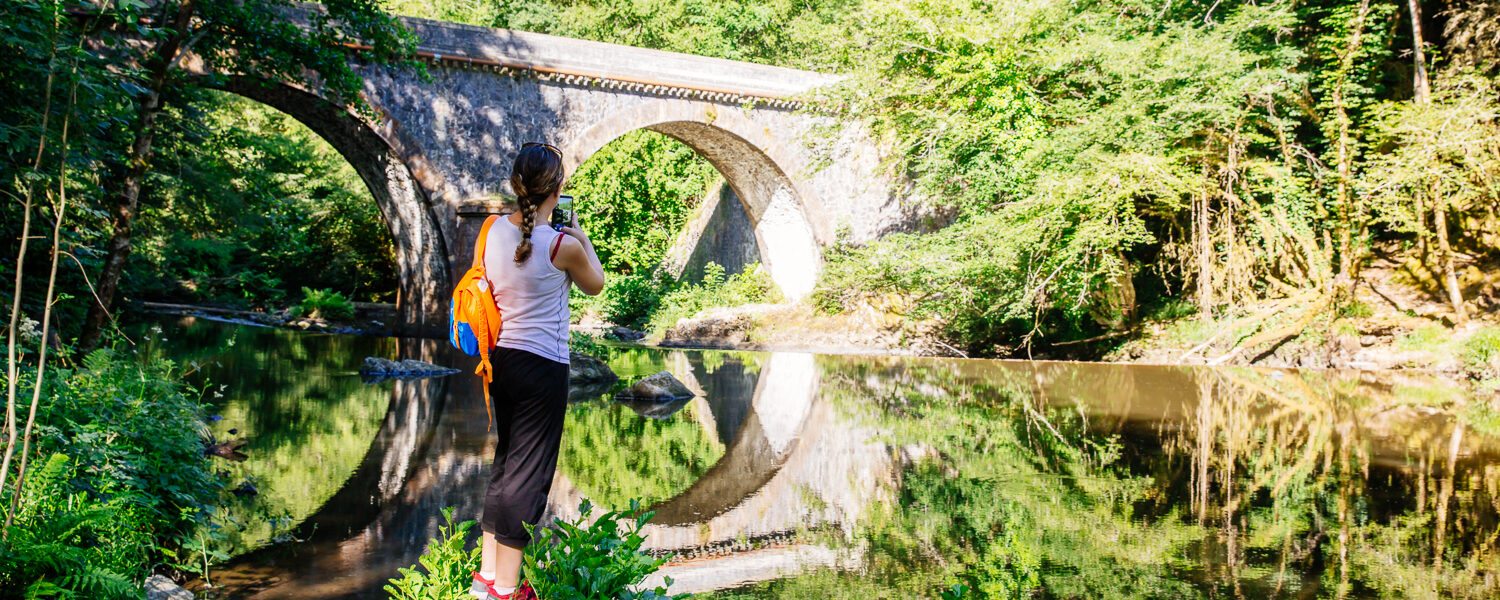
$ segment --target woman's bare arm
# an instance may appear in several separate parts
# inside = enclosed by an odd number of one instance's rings
[[[576,227],[563,227],[561,231],[564,235],[556,256],[553,260],[554,265],[568,274],[576,286],[586,294],[592,296],[598,295],[604,287],[605,279],[603,270],[594,248],[586,233]]]

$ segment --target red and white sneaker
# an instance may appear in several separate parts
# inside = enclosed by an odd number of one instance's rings
[[[494,583],[494,579],[487,579],[482,576],[480,572],[474,571],[472,575],[473,582],[471,586],[470,594],[479,600],[487,600],[490,594],[490,588]]]
[[[487,588],[488,600],[538,600],[538,597],[528,582],[523,581],[515,591],[509,594],[499,594],[491,583]]]

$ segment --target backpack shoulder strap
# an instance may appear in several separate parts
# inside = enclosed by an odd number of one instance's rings
[[[482,266],[487,244],[488,235],[491,228],[501,217],[498,215],[490,215],[486,219],[481,227],[476,241],[473,266],[478,267]]]

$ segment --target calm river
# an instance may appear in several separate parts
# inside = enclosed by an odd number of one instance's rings
[[[978,598],[1007,598],[1038,588],[1057,598],[1500,597],[1500,414],[1467,407],[1462,386],[1421,375],[841,356],[619,348],[608,361],[625,380],[667,369],[701,395],[681,406],[631,406],[612,401],[605,390],[575,390],[549,512],[572,517],[583,498],[610,507],[641,497],[658,512],[647,539],[653,551],[674,556],[667,569],[679,590],[716,598],[915,598],[964,581]],[[142,346],[183,365],[216,405],[215,436],[248,439],[245,463],[219,462],[235,479],[259,489],[220,518],[240,556],[210,574],[215,598],[380,598],[387,579],[416,559],[450,507],[474,519],[493,448],[476,377],[467,373],[440,379],[366,383],[354,372],[364,357],[417,358],[467,369],[472,359],[451,356],[439,342],[306,334],[185,319],[164,321]]]

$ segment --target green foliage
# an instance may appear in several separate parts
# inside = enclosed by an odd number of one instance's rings
[[[142,298],[278,308],[301,287],[340,289],[360,299],[390,299],[396,286],[394,247],[380,212],[353,168],[326,142],[292,118],[251,101],[221,93],[205,94],[184,109],[167,112],[170,128],[158,139],[157,171],[147,178],[145,194],[158,200],[144,206],[141,230],[130,262],[126,293]]]
[[[352,319],[356,313],[353,303],[345,296],[338,292],[326,289],[316,290],[304,287],[302,300],[298,306],[298,313],[303,316],[311,318],[346,321]]]
[[[1351,300],[1339,309],[1339,316],[1346,318],[1367,318],[1373,316],[1374,312],[1371,306],[1361,301],[1355,300]]]
[[[1447,345],[1451,340],[1451,334],[1441,325],[1429,324],[1419,328],[1398,338],[1396,346],[1408,350],[1437,350]]]
[[[653,270],[610,277],[601,296],[602,316],[610,322],[634,329],[644,328],[661,304],[664,295],[668,294],[675,284],[667,274]]]
[[[713,166],[687,146],[662,134],[643,130],[626,134],[608,144],[579,166],[568,182],[568,191],[576,197],[575,205],[581,225],[588,230],[604,267],[608,272],[644,275],[655,269],[693,211],[701,202],[710,184],[718,176]]]
[[[429,541],[424,551],[417,560],[421,570],[414,566],[399,569],[400,576],[392,579],[384,588],[389,598],[396,600],[467,600],[472,579],[471,573],[479,570],[481,548],[477,545],[471,549],[465,550],[469,537],[469,532],[476,524],[473,520],[455,523],[453,519],[454,508],[448,507],[443,509],[444,524],[440,527],[437,537]]]
[[[187,394],[170,361],[160,360],[137,362],[130,356],[106,349],[87,355],[81,368],[73,370],[53,369],[56,379],[49,378],[44,396],[51,399],[38,407],[36,447],[42,455],[60,453],[68,456],[77,469],[79,486],[104,499],[125,495],[141,503],[157,524],[155,534],[167,540],[190,534],[199,516],[215,503],[222,483],[214,476],[203,450],[204,431],[202,406],[196,398]]]
[[[645,540],[639,532],[655,513],[643,510],[638,500],[632,500],[627,512],[607,511],[593,519],[593,507],[586,499],[579,507],[580,517],[575,521],[557,521],[553,527],[533,529],[533,543],[527,547],[522,572],[541,598],[552,600],[665,600],[687,597],[668,595],[667,588],[672,584],[669,577],[665,586],[639,591],[631,589],[667,562],[667,558],[653,558],[639,550]]]
[[[723,267],[711,262],[705,266],[703,281],[680,285],[663,296],[659,307],[650,318],[650,330],[659,335],[674,325],[681,319],[691,317],[708,308],[737,306],[754,303],[779,301],[779,293],[768,273],[757,264],[748,265],[743,272],[726,277]]]
[[[288,131],[289,118],[205,90],[230,84],[227,76],[185,72],[183,65],[240,78],[290,81],[338,102],[363,110],[357,64],[417,65],[406,61],[415,39],[369,0],[341,0],[319,3],[320,11],[298,22],[287,17],[298,9],[286,0],[235,2],[131,2],[80,3],[55,0],[7,0],[0,26],[0,78],[7,82],[0,105],[0,194],[7,200],[0,221],[7,257],[17,255],[24,197],[33,199],[32,237],[48,234],[64,193],[68,199],[61,232],[65,266],[58,270],[62,301],[56,303],[63,340],[74,335],[94,297],[87,278],[98,284],[114,227],[112,217],[140,217],[132,231],[144,234],[145,251],[125,262],[124,293],[143,299],[166,299],[250,305],[276,304],[295,286],[336,287],[364,295],[364,281],[387,298],[395,280],[388,239],[367,193],[357,187],[353,172],[324,145],[315,148],[305,143],[313,136]],[[32,242],[22,289],[28,313],[40,313],[50,260],[46,244]],[[137,183],[142,191],[140,206],[118,204]],[[349,61],[350,45],[368,46],[357,61]],[[175,28],[180,8],[192,30]],[[372,237],[364,228],[372,223],[380,228]],[[122,234],[119,249],[133,241]]]
[[[569,336],[569,347],[570,351],[601,359],[609,358],[609,348],[601,343],[599,338],[596,336],[576,331],[570,331]]]
[[[0,548],[0,569],[0,590],[32,590],[43,595],[77,592],[119,597],[113,590],[135,588],[158,565],[200,564],[216,551],[202,543],[214,535],[206,529],[222,492],[222,481],[214,473],[204,452],[204,426],[201,406],[196,398],[188,395],[170,361],[148,360],[106,349],[89,354],[78,369],[49,369],[35,427],[33,466],[20,500],[17,522]],[[21,389],[28,389],[30,374],[22,372]],[[8,492],[0,501],[10,503]]]
[[[934,233],[896,236],[832,255],[817,297],[823,307],[845,307],[871,295],[894,294],[915,300],[914,316],[939,319],[952,342],[980,351],[1024,337],[1086,331],[1088,327],[1118,322],[1120,309],[1130,310],[1131,283],[1144,249],[1159,249],[1195,195],[1214,185],[1222,145],[1263,102],[1296,89],[1295,50],[1262,45],[1262,40],[1290,24],[1295,16],[1287,5],[1226,5],[1209,21],[1190,4],[1148,9],[1131,1],[1091,4],[1040,2],[1019,6],[941,2],[893,2],[866,13],[881,48],[861,67],[845,98],[896,139],[902,149],[900,169],[911,174],[922,191],[957,214],[957,222]],[[1167,265],[1180,277],[1190,265]]]
[[[829,51],[850,41],[831,37],[862,4],[857,0],[675,0],[670,2],[585,0],[559,1],[515,0],[444,0],[437,2],[414,0],[388,0],[383,4],[394,13],[459,21],[472,24],[499,27],[738,60],[789,65],[807,68],[830,68],[837,65],[843,54]]]
[[[1496,100],[1497,87],[1494,81],[1468,73],[1455,73],[1436,82],[1431,103],[1385,101],[1374,108],[1373,145],[1391,150],[1373,155],[1365,185],[1377,217],[1396,231],[1412,234],[1425,242],[1435,235],[1428,211],[1438,208],[1458,214],[1477,214],[1500,201],[1492,186],[1500,179],[1500,100]]]
[[[76,468],[64,454],[53,454],[33,465],[13,526],[0,542],[0,597],[25,597],[30,598],[84,596],[122,598],[139,594],[137,584],[149,574],[156,543],[149,531],[153,522],[137,497],[119,494],[101,502],[75,487]],[[10,500],[7,493],[0,500]]]
[[[1463,345],[1462,356],[1465,365],[1470,371],[1483,377],[1500,378],[1500,327],[1491,326],[1482,328],[1470,335]]]

